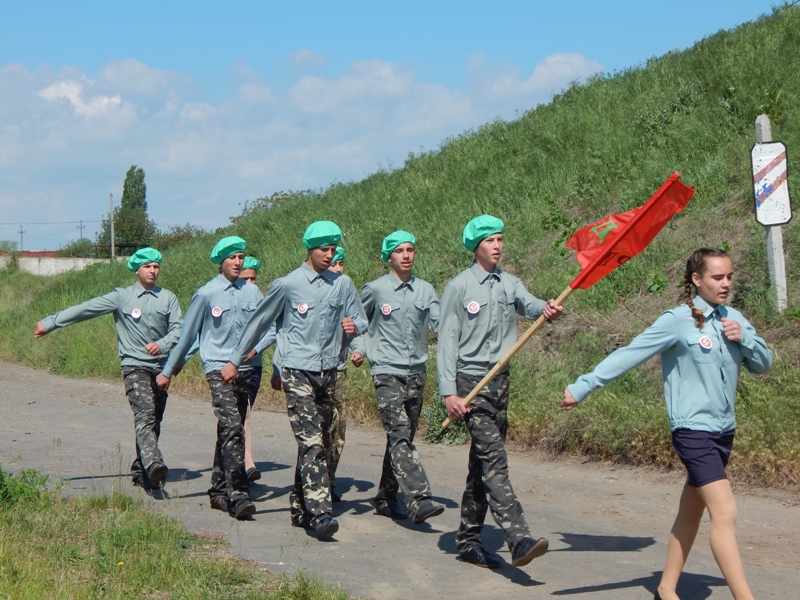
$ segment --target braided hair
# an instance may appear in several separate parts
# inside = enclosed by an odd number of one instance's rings
[[[721,249],[704,247],[695,251],[690,257],[687,262],[684,281],[684,301],[690,307],[692,316],[695,320],[695,326],[701,330],[705,323],[704,312],[694,306],[692,299],[696,290],[691,276],[696,273],[701,277],[705,271],[707,258],[714,257],[728,257],[728,253]]]

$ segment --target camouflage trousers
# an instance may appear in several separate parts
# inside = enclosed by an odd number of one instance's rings
[[[290,494],[291,519],[296,524],[310,523],[319,516],[331,513],[332,507],[326,453],[331,442],[330,431],[334,410],[333,398],[336,381],[336,369],[315,373],[294,369],[282,368],[282,383],[286,396],[288,417],[298,446],[298,453],[293,490]]]
[[[336,472],[345,443],[346,427],[346,388],[347,370],[337,370],[333,399],[334,406],[330,430],[330,444],[326,446],[326,459],[329,475],[330,486],[332,490],[335,486],[335,480]]]
[[[232,505],[242,499],[249,499],[249,484],[245,470],[244,455],[244,430],[243,426],[248,404],[248,387],[252,374],[250,370],[240,371],[231,384],[224,384],[219,370],[205,374],[211,390],[213,411],[218,420],[217,427],[217,438],[215,448],[211,481],[211,487],[208,491],[209,497],[226,496]]]
[[[509,375],[501,373],[489,382],[472,402],[470,411],[465,417],[465,423],[471,437],[467,480],[461,507],[461,523],[456,536],[456,546],[459,553],[481,543],[481,532],[488,508],[503,533],[507,543],[512,550],[519,541],[530,534],[521,505],[515,495],[509,477],[507,456],[504,443],[507,430],[507,408],[509,393]],[[483,377],[459,374],[457,376],[457,394],[462,397],[467,396]]]
[[[404,376],[379,374],[373,376],[373,382],[376,392],[378,409],[386,432],[387,440],[380,483],[375,502],[396,503],[398,490],[402,491],[410,516],[414,518],[420,502],[431,499],[431,489],[427,475],[419,460],[419,455],[413,443],[418,424],[423,402],[423,392],[426,381],[426,372]]]
[[[161,425],[167,402],[168,394],[160,390],[156,384],[156,377],[159,371],[141,367],[126,367],[121,368],[127,397],[134,415],[135,441],[136,457],[131,466],[132,478],[140,480],[145,488],[154,487],[147,474],[147,470],[153,463],[158,462],[165,463],[158,447]]]

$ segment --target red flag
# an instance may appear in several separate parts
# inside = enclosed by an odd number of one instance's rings
[[[568,286],[573,289],[587,289],[613,270],[646,248],[671,217],[684,209],[694,193],[694,187],[689,187],[680,182],[680,174],[674,173],[644,205],[624,213],[613,215],[581,229],[573,234],[566,243],[567,247],[578,251],[576,257],[583,269]]]

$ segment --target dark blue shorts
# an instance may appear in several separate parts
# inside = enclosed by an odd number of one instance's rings
[[[687,470],[687,482],[689,486],[698,487],[727,478],[725,470],[732,448],[735,431],[723,433],[716,433],[683,429],[678,429],[672,432],[672,439],[674,448]]]
[[[252,370],[252,374],[248,386],[248,401],[250,406],[253,406],[260,387],[263,368],[261,367],[254,367]]]

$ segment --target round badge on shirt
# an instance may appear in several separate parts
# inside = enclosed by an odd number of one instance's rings
[[[297,308],[298,313],[302,315],[306,314],[308,310],[308,305],[305,303],[300,303]]]
[[[471,301],[467,306],[467,310],[469,314],[477,314],[480,310],[480,306],[478,302],[475,301]]]
[[[712,341],[708,336],[704,336],[700,338],[699,343],[704,349],[711,349],[713,345]]]
[[[141,316],[141,310],[137,308],[138,309],[133,309],[131,312],[131,316],[135,319],[139,319]]]
[[[381,309],[382,314],[387,316],[391,314],[392,310],[391,306],[387,304],[382,304]]]
[[[211,313],[213,317],[220,317],[222,313],[222,309],[220,307],[216,306],[212,308]]]

